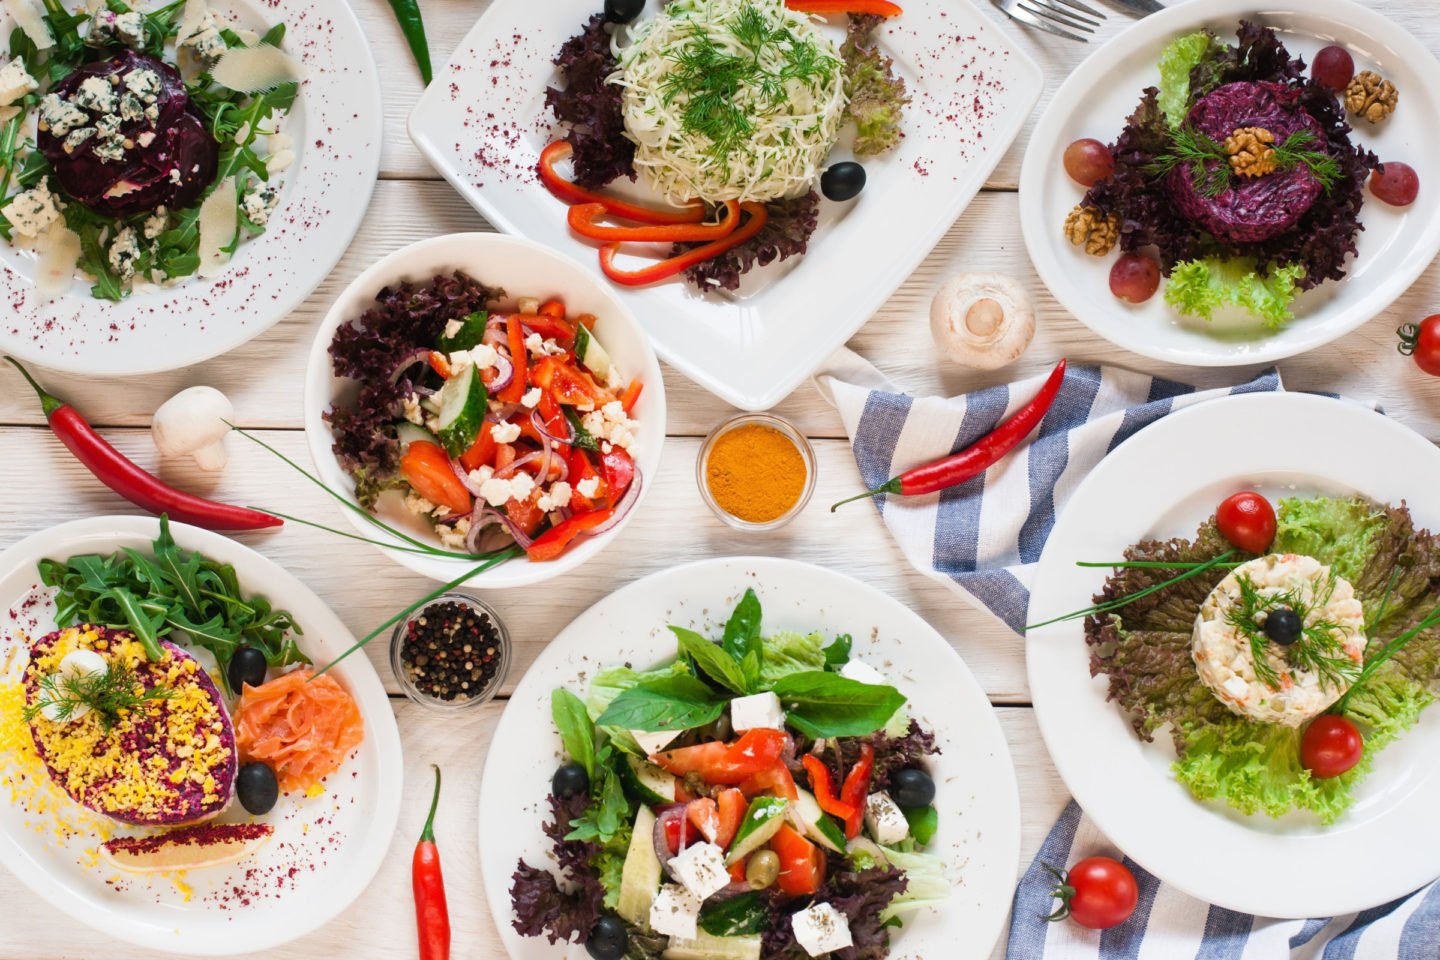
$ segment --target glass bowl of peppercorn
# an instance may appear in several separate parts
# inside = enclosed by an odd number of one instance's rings
[[[460,593],[445,593],[418,608],[396,626],[391,638],[390,655],[392,670],[403,691],[412,700],[425,707],[443,711],[459,711],[483,704],[494,697],[503,683],[509,663],[511,642],[507,629],[492,607],[479,599]]]
[[[723,422],[710,432],[697,455],[696,474],[702,498],[716,516],[731,526],[741,530],[766,531],[784,526],[803,510],[815,488],[816,460],[813,448],[806,437],[786,420],[768,413],[739,414]]]

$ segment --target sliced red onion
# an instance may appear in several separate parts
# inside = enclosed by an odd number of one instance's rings
[[[539,433],[553,442],[563,444],[570,444],[574,437],[574,430],[568,418],[562,417],[565,427],[565,436],[558,436],[550,430],[540,410],[537,408],[531,411],[531,422]]]
[[[428,358],[431,352],[429,348],[420,348],[412,351],[404,356],[391,371],[388,378],[390,384],[398,383],[404,373],[411,367],[420,362],[428,362]]]
[[[586,532],[585,536],[592,537],[601,535],[615,528],[624,518],[638,499],[642,485],[642,475],[637,465],[632,483],[614,509],[614,513],[611,518],[598,526]]]
[[[477,498],[481,496],[479,488],[480,484],[473,482],[470,477],[469,473],[457,458],[450,458],[450,464],[455,475],[471,494]],[[488,429],[488,426],[481,428]]]
[[[496,374],[486,388],[492,395],[507,388],[512,382],[514,375],[514,367],[510,359],[504,355],[497,357],[495,368]]]
[[[495,510],[495,514],[517,544],[523,549],[528,550],[533,543],[533,539],[529,536],[513,521],[505,514]]]
[[[546,455],[544,451],[534,451],[513,461],[503,469],[496,471],[495,476],[501,479],[507,479],[513,476],[521,468],[537,461]]]
[[[494,418],[494,422],[499,422],[508,421],[515,413],[524,409],[523,405],[518,403],[509,403],[500,405],[488,415]]]
[[[505,347],[507,342],[507,331],[503,320],[492,317],[487,325],[481,342],[499,350]],[[508,348],[504,353],[508,357]]]
[[[486,534],[490,533],[503,526],[498,515],[482,501],[477,501],[471,516],[471,526],[467,534],[465,545],[467,551],[473,554],[483,553],[482,547],[482,539]]]

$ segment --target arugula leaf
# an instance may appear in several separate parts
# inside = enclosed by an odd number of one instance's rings
[[[685,674],[646,680],[623,691],[615,697],[596,721],[598,726],[613,726],[647,732],[684,730],[710,723],[719,717],[728,701],[699,679]]]
[[[808,671],[791,674],[778,680],[772,689],[787,711],[787,722],[811,738],[851,736],[862,736],[882,728],[907,700],[893,686],[866,684],[823,671]]]
[[[552,692],[551,701],[552,718],[566,750],[571,759],[582,765],[591,779],[595,777],[595,755],[594,728],[584,703],[574,694],[564,688],[557,688]]]
[[[851,635],[847,634],[841,634],[829,645],[823,648],[826,670],[841,668],[850,661],[853,642]]]
[[[736,694],[743,695],[753,692],[742,665],[733,655],[694,631],[672,625],[669,628],[679,642],[680,652],[694,661],[700,671]],[[754,663],[758,674],[758,659]]]

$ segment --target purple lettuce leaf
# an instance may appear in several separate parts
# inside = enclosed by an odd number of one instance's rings
[[[573,147],[574,182],[588,189],[597,189],[622,176],[635,179],[634,157],[635,145],[625,136],[620,88],[605,81],[619,67],[611,48],[611,39],[603,13],[595,13],[581,31],[563,45],[554,61],[560,71],[563,87],[547,87],[545,102],[558,120],[570,126],[566,139]]]
[[[735,290],[740,286],[741,277],[755,266],[765,266],[775,261],[805,254],[809,239],[818,224],[819,196],[813,189],[798,198],[777,200],[766,204],[767,222],[754,237],[719,255],[691,267],[684,272],[685,279],[703,292],[714,289]],[[702,245],[697,243],[682,243],[675,246],[675,254]]]

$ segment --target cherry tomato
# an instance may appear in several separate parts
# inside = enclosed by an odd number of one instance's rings
[[[1079,925],[1091,929],[1107,929],[1123,923],[1134,913],[1138,900],[1138,887],[1132,872],[1123,864],[1109,857],[1097,856],[1078,861],[1066,875],[1050,868],[1060,882],[1053,895],[1063,901],[1061,908],[1045,919],[1060,920],[1070,917]]]
[[[1402,354],[1413,357],[1417,365],[1425,372],[1433,376],[1440,376],[1440,314],[1428,316],[1418,324],[1406,324],[1397,331],[1401,340],[1398,349]]]
[[[1325,714],[1314,719],[1303,733],[1301,741],[1301,761],[1314,777],[1324,779],[1336,777],[1349,771],[1359,763],[1364,753],[1363,737],[1353,723],[1340,715]]]
[[[1274,509],[1266,498],[1252,491],[1246,491],[1231,496],[1221,503],[1216,514],[1217,525],[1221,534],[1235,547],[1250,553],[1262,554],[1267,551],[1275,536],[1277,525]]]

